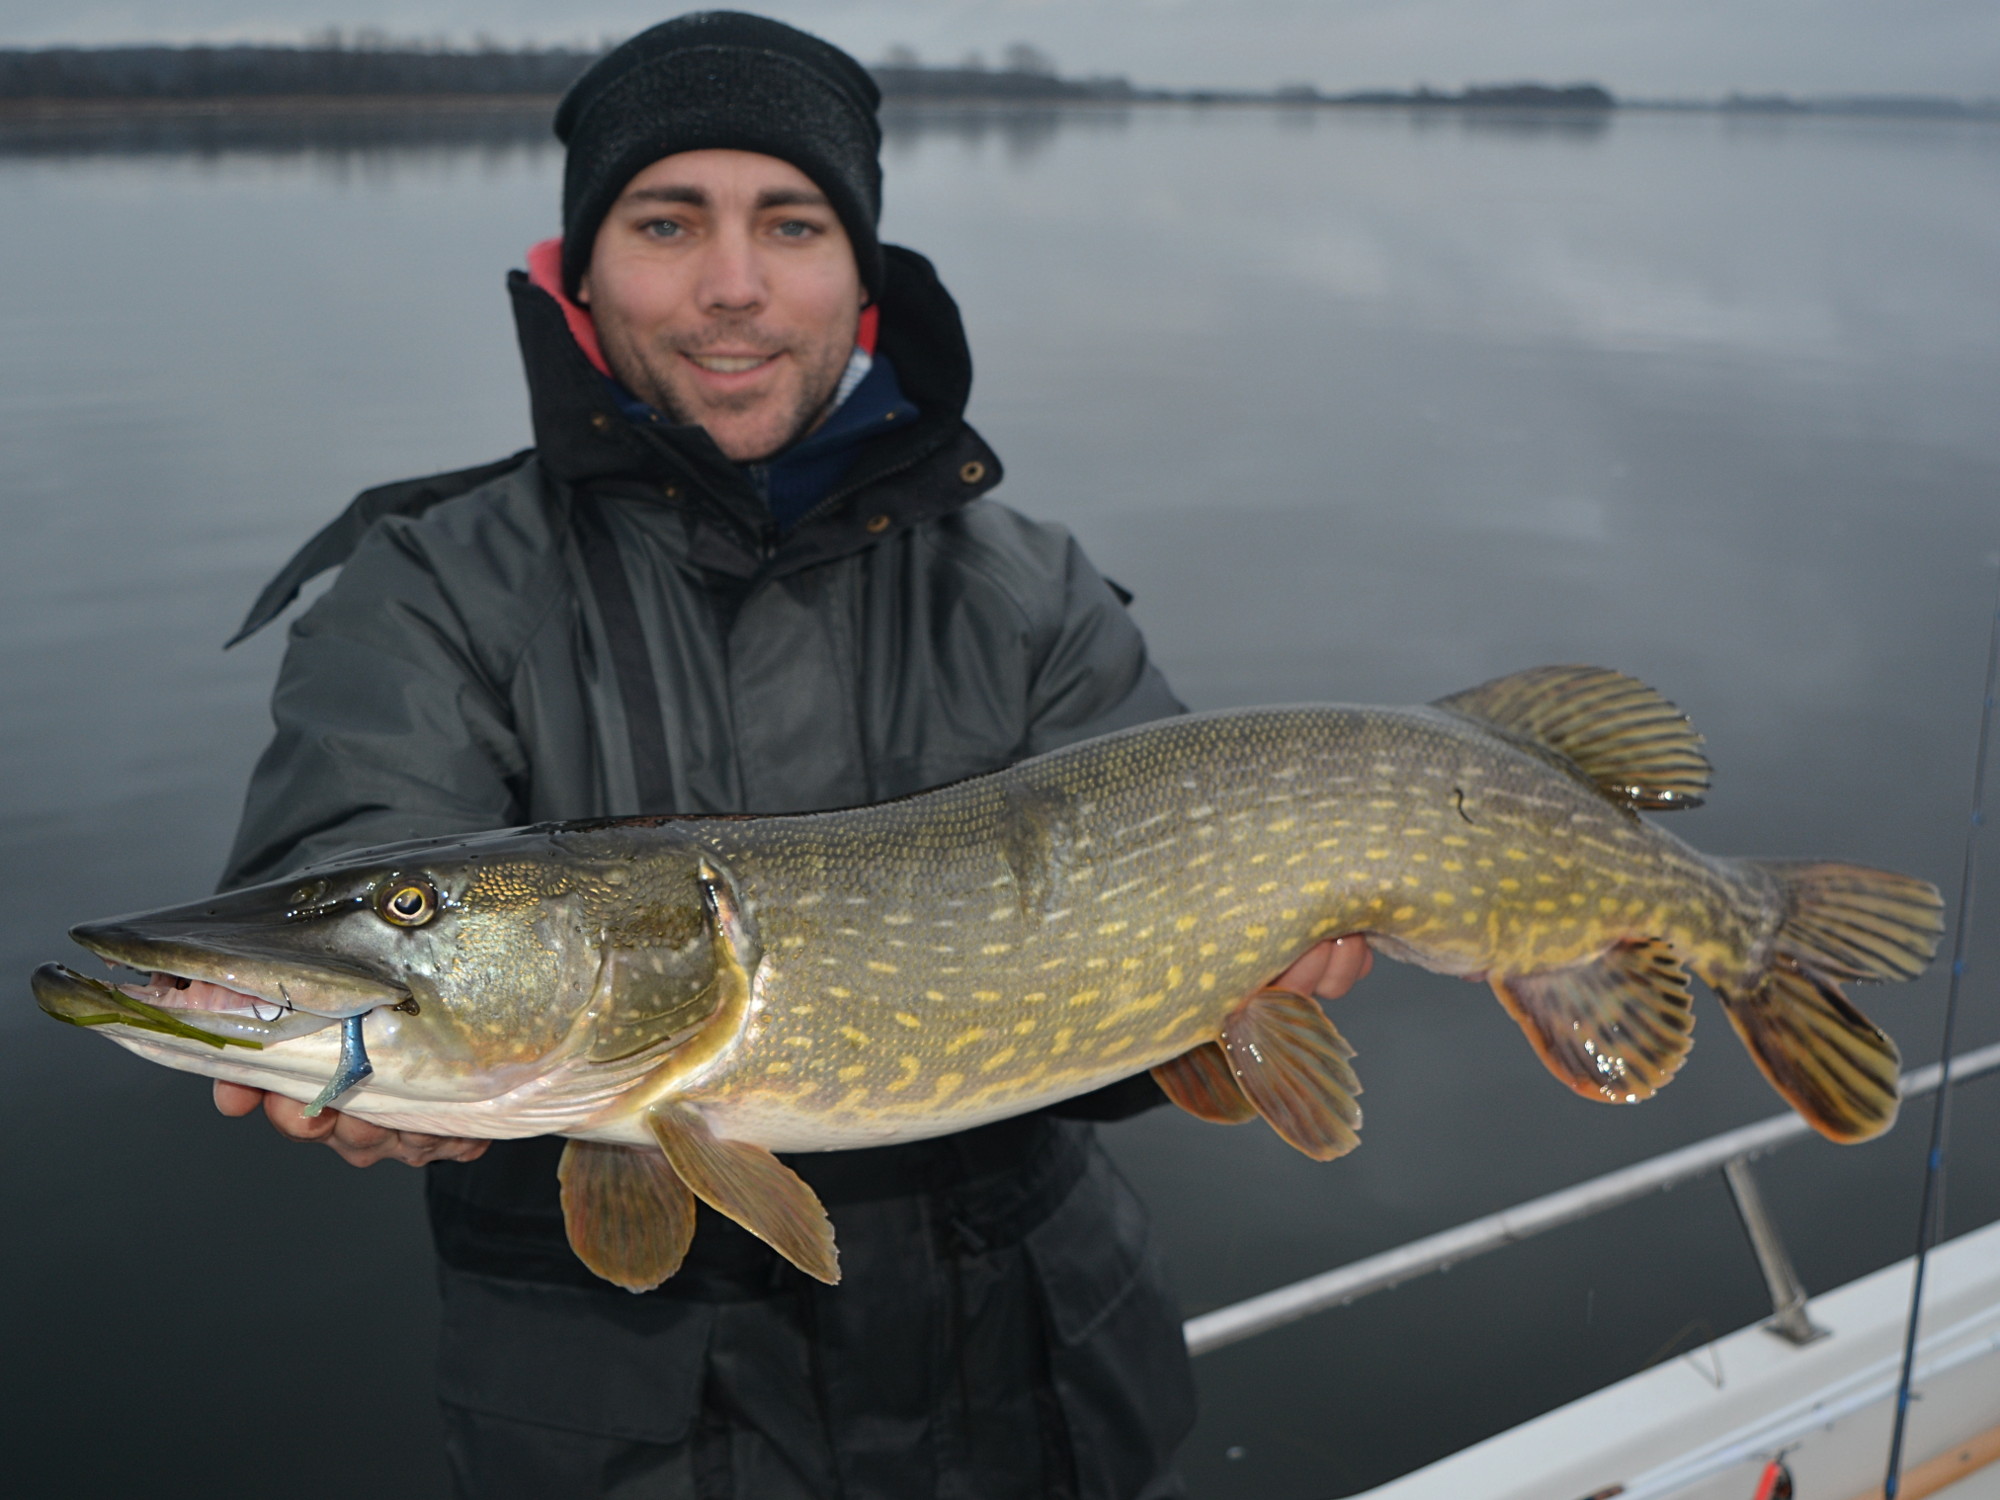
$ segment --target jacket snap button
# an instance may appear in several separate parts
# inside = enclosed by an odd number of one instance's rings
[[[600,433],[608,432],[612,424],[612,418],[607,413],[601,412],[591,414],[590,421],[593,428]]]
[[[679,498],[680,490],[678,485],[671,483],[661,484],[661,493],[664,498],[671,501]]]
[[[985,477],[986,468],[982,461],[974,460],[964,464],[959,471],[959,476],[962,482],[968,485],[977,484]]]
[[[891,523],[891,518],[885,514],[877,514],[869,519],[865,524],[865,529],[870,533],[879,534],[887,530]]]

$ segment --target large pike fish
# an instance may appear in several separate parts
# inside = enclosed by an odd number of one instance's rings
[[[1942,906],[1928,882],[1846,864],[1723,859],[1700,853],[1638,815],[1697,803],[1710,777],[1698,736],[1675,707],[1635,680],[1595,667],[1526,671],[1415,709],[1313,706],[1207,713],[1122,731],[895,803],[811,815],[631,819],[548,825],[366,850],[272,884],[73,930],[100,957],[151,977],[114,986],[46,965],[33,980],[41,1007],[167,1065],[261,1087],[397,1128],[469,1137],[569,1136],[559,1176],[571,1244],[598,1275],[635,1290],[658,1285],[681,1265],[699,1197],[825,1282],[838,1277],[831,1225],[812,1192],[776,1155],[930,1138],[1036,1108],[1149,1068],[1176,1103],[1209,1121],[1267,1120],[1288,1143],[1323,1160],[1358,1144],[1352,1052],[1312,1000],[1267,986],[1317,938],[1362,932],[1386,955],[1488,983],[1553,1074],[1585,1098],[1630,1104],[1666,1084],[1691,1046],[1690,971],[1713,988],[1768,1081],[1825,1136],[1857,1142],[1889,1127],[1897,1106],[1897,1048],[1845,999],[1841,982],[1914,977],[1935,950]]]

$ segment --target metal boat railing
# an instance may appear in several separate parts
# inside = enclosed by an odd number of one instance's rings
[[[1188,1319],[1183,1328],[1190,1354],[1200,1355],[1514,1243],[1719,1169],[1724,1175],[1771,1294],[1774,1315],[1767,1327],[1793,1342],[1804,1343],[1822,1335],[1807,1317],[1806,1296],[1749,1167],[1751,1161],[1811,1132],[1802,1118],[1790,1112],[1681,1148],[1385,1252]],[[1952,1065],[1953,1086],[2000,1069],[2000,1043],[1958,1054]],[[1941,1068],[1935,1064],[1903,1075],[1901,1085],[1905,1100],[1927,1095],[1937,1089]]]

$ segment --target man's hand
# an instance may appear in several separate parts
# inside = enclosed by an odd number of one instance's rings
[[[1339,938],[1320,942],[1306,952],[1272,983],[1272,987],[1327,1002],[1340,998],[1372,970],[1372,952],[1364,936],[1347,935]]]
[[[217,1079],[214,1083],[215,1107],[226,1116],[239,1117],[252,1113],[261,1105],[273,1127],[286,1137],[300,1142],[323,1141],[351,1165],[365,1167],[384,1160],[396,1160],[415,1167],[437,1160],[470,1161],[482,1155],[490,1144],[488,1140],[446,1137],[386,1129],[328,1108],[316,1117],[304,1116],[304,1105],[283,1095]]]

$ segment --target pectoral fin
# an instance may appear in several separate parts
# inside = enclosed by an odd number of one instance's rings
[[[1254,1118],[1257,1112],[1232,1073],[1227,1059],[1218,1043],[1207,1042],[1151,1069],[1152,1076],[1173,1103],[1199,1119],[1220,1124],[1238,1124]]]
[[[636,1294],[658,1286],[680,1269],[695,1230],[695,1198],[662,1155],[650,1150],[573,1139],[567,1143],[558,1170],[568,1243],[595,1274]]]
[[[1346,1060],[1355,1055],[1314,1000],[1286,991],[1266,988],[1246,999],[1224,1022],[1220,1047],[1244,1096],[1283,1139],[1316,1160],[1330,1160],[1358,1146],[1361,1111],[1354,1099],[1362,1089]]]
[[[1692,1006],[1687,977],[1671,945],[1658,938],[1618,945],[1591,962],[1531,974],[1490,978],[1491,987],[1551,1072],[1580,1096],[1605,1102],[1628,1103],[1648,1098],[1673,1077],[1691,1048]]]
[[[685,1105],[664,1102],[647,1111],[647,1122],[674,1170],[699,1199],[760,1237],[806,1274],[830,1285],[840,1280],[832,1225],[812,1189],[772,1154],[759,1146],[717,1138],[699,1113]]]

